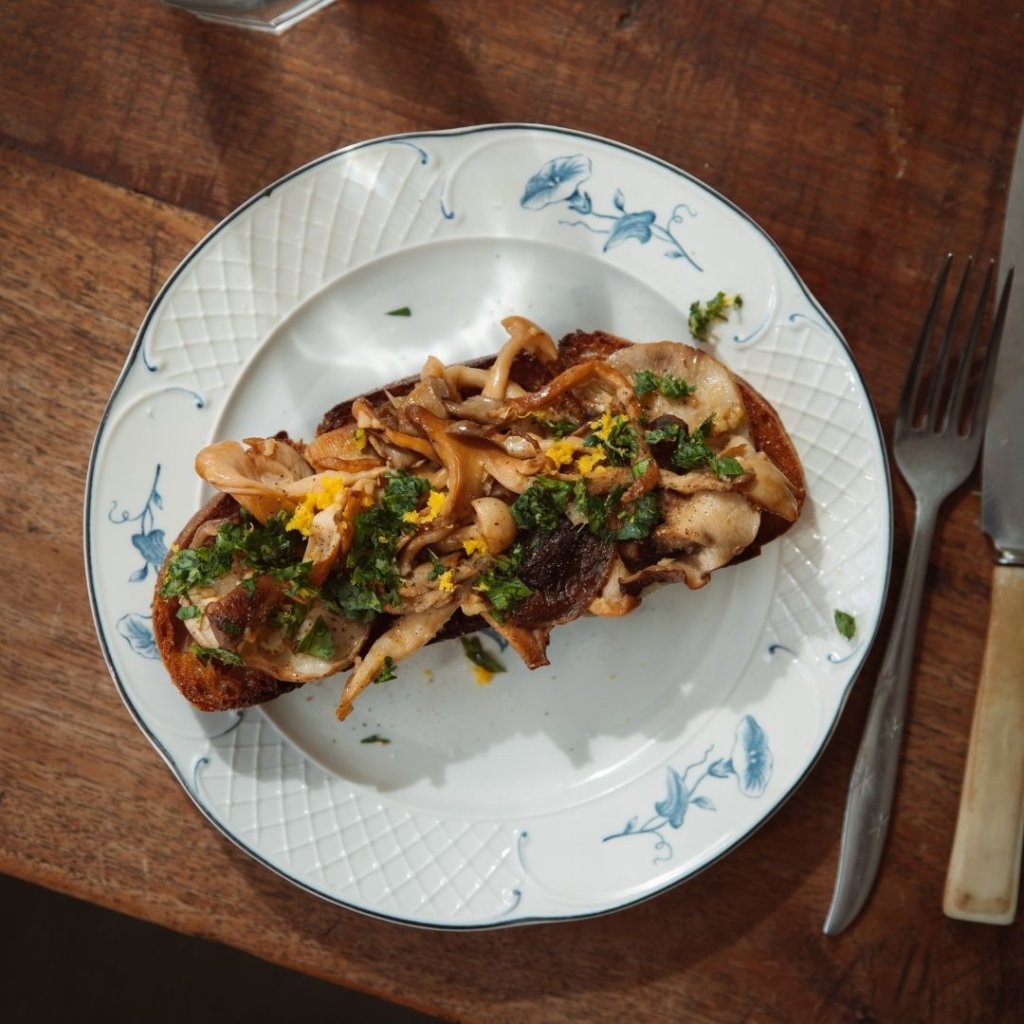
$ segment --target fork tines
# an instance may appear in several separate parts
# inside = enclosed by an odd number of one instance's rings
[[[947,281],[954,258],[951,252],[946,256],[937,281],[933,297],[914,352],[900,403],[900,417],[905,419],[904,428],[939,432],[954,431],[968,437],[983,429],[984,415],[993,378],[998,345],[991,342],[1000,336],[1013,274],[1011,269],[1005,282],[999,306],[992,319],[992,331],[982,334],[988,317],[995,272],[995,261],[989,260],[964,340],[956,353],[954,343],[962,319],[974,262],[973,256],[967,256],[958,287],[951,301],[944,302]],[[939,342],[938,354],[926,373],[935,323],[947,302],[946,328]],[[990,340],[977,352],[979,338]],[[965,405],[965,398],[970,390],[975,399]],[[956,356],[955,371],[950,375],[949,366]]]

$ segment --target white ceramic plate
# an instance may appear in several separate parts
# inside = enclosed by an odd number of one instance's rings
[[[752,832],[796,787],[823,749],[876,630],[889,571],[890,489],[876,417],[845,342],[769,237],[733,205],[683,171],[611,141],[539,126],[489,126],[375,140],[329,155],[264,190],[214,229],[171,276],[146,317],[97,433],[88,480],[85,540],[90,591],[99,637],[115,682],[137,721],[210,821],[262,863],[329,901],[401,922],[451,928],[483,927],[603,913],[655,894],[703,869]],[[554,631],[550,668],[529,673],[506,651],[507,672],[480,687],[456,642],[436,645],[401,665],[396,681],[369,689],[343,724],[332,714],[342,678],[307,686],[261,709],[211,715],[193,711],[171,685],[155,652],[149,614],[154,574],[171,540],[206,496],[192,468],[194,453],[213,440],[287,431],[309,439],[323,411],[341,399],[417,371],[429,353],[448,361],[497,351],[503,315],[522,313],[558,336],[575,328],[604,329],[636,340],[687,339],[688,306],[719,291],[742,293],[744,308],[718,330],[713,350],[776,404],[803,457],[810,494],[801,522],[755,560],[721,571],[702,592],[667,587],[626,620],[586,619]],[[837,607],[856,616],[857,636],[845,641],[832,623]]]

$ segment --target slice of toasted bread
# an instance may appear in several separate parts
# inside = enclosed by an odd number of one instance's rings
[[[239,709],[263,703],[295,688],[296,684],[281,681],[262,671],[197,656],[193,638],[177,614],[181,604],[179,597],[165,597],[161,595],[167,564],[166,559],[156,581],[152,613],[154,636],[161,657],[173,681],[186,699],[196,707],[207,712]],[[179,549],[191,546],[198,530],[207,523],[231,518],[239,512],[239,504],[229,495],[219,494],[192,517],[173,545],[168,560]]]
[[[693,588],[706,582],[707,572],[681,567],[684,558],[640,544],[617,553],[614,546],[587,533],[585,524],[573,527],[566,521],[534,548],[521,571],[533,594],[502,623],[509,639],[531,667],[547,663],[544,653],[551,627],[578,617],[597,600],[615,564],[622,575],[626,611],[635,606],[646,586],[683,579]],[[158,577],[153,607],[153,626],[159,652],[175,685],[195,707],[211,711],[242,708],[268,701],[300,685],[275,678],[267,672],[198,655],[192,635],[178,616],[179,598],[161,596],[166,563]],[[790,527],[805,502],[805,483],[799,455],[776,410],[751,384],[730,372],[742,403],[747,432],[755,450],[766,455],[788,482],[796,510],[785,516],[763,509],[756,529],[730,561],[748,559]],[[634,345],[630,342],[606,333],[576,331],[561,340],[555,360],[545,363],[525,353],[512,362],[511,379],[529,392],[536,392],[561,374],[592,361],[604,361]],[[351,426],[356,401],[377,409],[412,390],[421,378],[412,377],[334,406],[323,417],[317,429],[317,436]],[[177,539],[173,550],[191,547],[203,525],[237,516],[240,508],[234,499],[222,493],[195,514]],[[463,635],[494,623],[493,619],[460,611],[451,616],[433,640]],[[363,647],[364,653],[396,618],[381,613]],[[463,365],[487,369],[495,359],[491,357]]]

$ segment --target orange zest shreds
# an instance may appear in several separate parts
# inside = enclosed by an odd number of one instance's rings
[[[462,545],[464,550],[467,555],[471,556],[478,553],[484,555],[489,554],[489,549],[484,539],[480,537],[472,537],[463,541]]]

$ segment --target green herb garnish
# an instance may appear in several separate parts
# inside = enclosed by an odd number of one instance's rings
[[[432,581],[438,578],[444,574],[446,570],[446,565],[437,554],[428,548],[426,553],[431,563],[432,567],[428,575],[428,579]]]
[[[675,445],[670,457],[671,464],[684,473],[706,465],[716,475],[727,478],[743,475],[744,469],[738,460],[731,456],[718,456],[707,443],[707,438],[713,428],[714,418],[713,413],[692,433],[687,433],[684,423],[673,421],[663,424],[645,432],[645,439],[650,446],[673,441]]]
[[[647,537],[660,519],[660,509],[656,495],[650,491],[633,502],[623,504],[621,500],[624,489],[621,485],[614,488],[607,495],[590,495],[584,482],[581,478],[575,485],[573,500],[577,508],[586,519],[589,528],[594,535],[605,541],[639,540]]]
[[[289,639],[294,638],[305,618],[307,611],[307,607],[300,603],[288,603],[277,610],[273,616],[272,621],[275,625],[281,628]]]
[[[510,508],[514,520],[520,530],[539,530],[546,533],[555,529],[565,512],[568,501],[573,489],[572,484],[548,476],[536,476],[528,488],[513,503]]]
[[[647,471],[650,466],[651,460],[648,458],[641,458],[632,463],[631,468],[631,472],[634,479],[640,479]]]
[[[402,471],[386,475],[387,482],[380,503],[381,507],[401,520],[406,513],[414,511],[429,492],[430,488],[428,481],[421,477]],[[363,515],[368,515],[371,510],[367,510]]]
[[[379,744],[386,745],[391,742],[389,739],[378,734],[372,734],[360,740],[360,744]]]
[[[268,518],[262,526],[247,513],[243,512],[238,523],[228,522],[222,525],[218,531],[218,541],[222,537],[239,554],[246,565],[258,571],[264,571],[274,568],[286,568],[294,563],[296,543],[305,541],[298,532],[286,530],[286,524],[290,518],[288,512],[281,510]]]
[[[688,324],[691,335],[697,340],[704,342],[709,341],[709,334],[714,321],[725,321],[728,317],[728,312],[731,308],[740,309],[744,303],[740,294],[728,295],[720,290],[714,297],[706,302],[696,301],[691,304],[689,313]]]
[[[693,393],[696,389],[681,378],[670,374],[660,375],[648,369],[643,369],[633,374],[633,384],[636,394],[640,396],[653,392],[657,392],[669,398],[684,398]]]
[[[683,424],[679,421],[667,418],[663,421],[659,420],[655,421],[656,424],[662,423],[644,431],[644,437],[647,444],[652,446],[666,442],[676,443],[679,439]]]
[[[517,576],[524,554],[524,544],[518,541],[508,552],[496,556],[489,568],[478,576],[474,588],[485,595],[495,612],[495,617],[502,622],[502,614],[509,611],[534,592]]]
[[[202,609],[197,605],[181,605],[176,612],[176,617],[181,620],[188,620],[201,617],[202,613]]]
[[[409,306],[404,306],[388,311],[386,315],[390,316],[405,317],[409,317],[413,314]]]
[[[562,439],[575,431],[580,425],[569,419],[552,419],[544,412],[532,415],[531,420],[536,426],[551,431],[555,439]]]
[[[467,658],[475,665],[491,673],[500,673],[506,671],[504,665],[484,648],[479,637],[473,636],[461,637],[462,648]]]
[[[207,661],[211,659],[217,660],[223,662],[224,664],[241,666],[243,663],[241,658],[237,653],[221,647],[209,647],[198,644],[192,644],[190,649],[193,654],[202,661]]]
[[[852,640],[856,633],[856,621],[853,615],[841,610],[837,609],[834,612],[834,621],[837,629],[841,636],[848,640]]]
[[[322,617],[318,617],[313,626],[296,646],[296,652],[325,660],[329,660],[335,655],[335,647],[333,637],[329,628]]]
[[[209,585],[216,579],[228,572],[233,564],[234,550],[229,544],[223,541],[219,532],[213,544],[196,548],[184,548],[175,553],[168,562],[160,592],[163,597],[183,596],[196,587]]]
[[[680,432],[676,446],[671,456],[671,464],[684,472],[698,468],[708,463],[714,454],[705,440],[713,427],[713,416],[709,416],[696,430],[691,433]]]
[[[600,447],[605,451],[608,462],[613,466],[626,466],[638,455],[638,440],[635,429],[629,419],[623,415],[613,417],[606,429],[603,425],[600,433],[590,433],[583,441],[584,446],[589,448]]]
[[[382,666],[372,682],[377,683],[381,683],[395,679],[397,674],[394,671],[394,662],[391,656],[385,656]]]
[[[424,479],[405,472],[386,475],[387,483],[379,504],[356,515],[353,543],[344,563],[347,572],[330,578],[324,588],[324,594],[330,606],[349,618],[368,622],[386,606],[399,603],[400,574],[396,562],[397,545],[403,535],[414,530],[416,525],[403,522],[404,514],[415,510],[429,491],[429,484]]]
[[[640,540],[646,538],[660,519],[661,514],[656,495],[649,491],[633,502],[624,505],[619,504],[615,511],[618,523],[613,535],[615,540],[620,541]]]
[[[291,597],[307,600],[312,599],[319,592],[309,581],[308,576],[313,564],[307,560],[283,567],[273,567],[268,569],[266,574],[277,581],[286,584],[286,594]]]
[[[196,587],[207,586],[231,569],[237,557],[246,566],[258,572],[283,571],[300,575],[295,568],[296,546],[302,539],[301,535],[284,527],[290,516],[284,510],[270,517],[262,526],[243,510],[237,522],[226,522],[221,525],[211,544],[196,548],[182,548],[169,559],[160,594],[165,597],[183,596]]]

